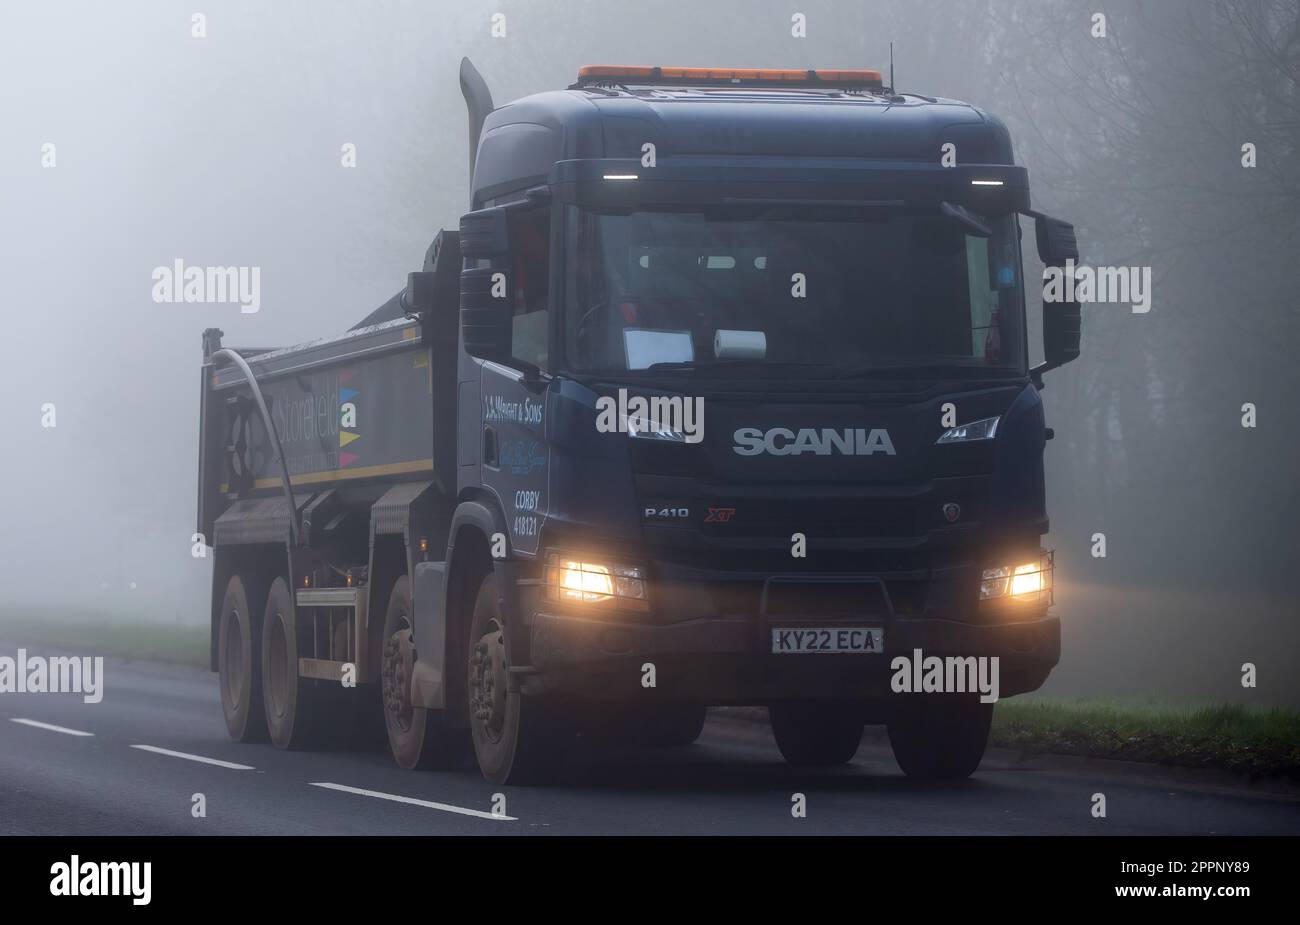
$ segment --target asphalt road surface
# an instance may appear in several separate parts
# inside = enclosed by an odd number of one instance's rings
[[[283,752],[269,745],[240,745],[227,740],[214,675],[190,668],[107,660],[103,702],[89,705],[75,694],[0,694],[0,834],[894,834],[1300,834],[1300,789],[1279,784],[1254,786],[1224,773],[1070,758],[1028,758],[992,750],[972,780],[941,785],[910,782],[897,770],[886,741],[869,730],[852,765],[826,770],[790,769],[783,763],[765,727],[713,716],[698,744],[684,749],[593,749],[573,756],[555,785],[543,788],[495,787],[474,771],[404,772],[382,751]],[[1092,817],[1092,794],[1106,794],[1106,819]],[[806,818],[792,816],[792,798],[799,792],[806,797]],[[201,792],[206,802],[206,817],[192,816],[193,798]],[[504,793],[504,815],[493,816],[494,793]]]

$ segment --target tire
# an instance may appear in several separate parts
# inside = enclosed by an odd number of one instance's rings
[[[217,658],[222,709],[230,738],[238,742],[266,742],[268,737],[264,708],[261,669],[261,631],[264,588],[237,573],[229,579],[223,598],[218,624],[217,643]]]
[[[552,778],[566,741],[560,734],[560,728],[547,714],[545,705],[510,688],[508,669],[510,665],[510,644],[500,612],[495,576],[490,573],[484,577],[475,601],[470,631],[466,641],[467,691],[471,736],[478,765],[484,777],[494,784],[536,784],[546,782]]]
[[[272,743],[279,748],[295,750],[314,745],[319,714],[315,686],[311,680],[298,676],[298,660],[301,653],[300,639],[295,624],[291,593],[284,577],[276,577],[268,594],[262,624],[262,682],[267,730]]]
[[[648,744],[664,747],[685,747],[693,744],[702,733],[707,714],[707,707],[700,705],[686,704],[659,708],[648,720],[646,738]]]
[[[788,764],[809,766],[844,764],[851,760],[858,748],[864,725],[861,713],[853,708],[838,704],[795,701],[769,705],[769,716],[776,744]]]
[[[396,763],[404,769],[456,769],[462,766],[468,753],[468,735],[465,729],[445,728],[438,712],[412,703],[411,677],[416,655],[414,640],[409,578],[404,575],[396,580],[390,594],[384,621],[380,661],[383,716],[389,749]]]
[[[977,769],[986,749],[993,710],[993,703],[981,703],[978,699],[942,694],[905,694],[893,706],[887,729],[894,756],[899,766],[908,777],[933,780],[950,780],[967,778]]]

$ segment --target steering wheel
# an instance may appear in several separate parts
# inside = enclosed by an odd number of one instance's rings
[[[579,319],[575,331],[575,339],[580,345],[586,334],[586,329],[593,316],[601,310],[606,307],[606,302],[602,300],[597,302],[588,309]]]

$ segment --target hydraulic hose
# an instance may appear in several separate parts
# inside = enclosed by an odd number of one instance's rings
[[[221,348],[211,353],[211,359],[215,365],[232,364],[239,368],[247,381],[268,433],[272,439],[281,474],[283,490],[289,511],[290,543],[296,545],[300,531],[297,508],[295,504],[290,480],[280,440],[259,385],[255,378],[249,365],[240,354],[229,348]]]

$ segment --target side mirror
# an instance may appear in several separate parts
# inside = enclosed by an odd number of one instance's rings
[[[1043,337],[1045,366],[1050,369],[1058,367],[1077,358],[1080,354],[1081,332],[1081,313],[1077,300],[1067,302],[1045,302],[1043,308]]]
[[[1078,262],[1079,255],[1076,235],[1072,224],[1040,213],[1033,213],[1036,220],[1035,224],[1038,250],[1041,261],[1047,266],[1064,267],[1067,260]]]
[[[459,301],[461,266],[458,231],[440,230],[427,250],[422,275],[431,289],[429,309],[421,314],[424,336],[430,343],[454,346],[457,342],[459,327]],[[412,293],[412,299],[418,301],[421,288],[427,283],[415,280],[416,274],[411,274],[408,283],[408,291]]]
[[[408,280],[406,288],[402,292],[400,302],[404,313],[409,317],[426,315],[432,310],[435,300],[435,272],[422,270],[408,273]]]
[[[1043,329],[1044,363],[1032,370],[1036,381],[1041,382],[1042,373],[1076,359],[1080,354],[1081,332],[1081,311],[1078,301],[1048,301],[1043,301]],[[1072,224],[1040,213],[1030,212],[1035,219],[1038,253],[1044,265],[1061,273],[1072,273],[1079,258],[1077,238]]]
[[[476,358],[504,363],[510,361],[513,307],[509,295],[511,291],[508,278],[509,236],[508,211],[501,207],[494,207],[462,215],[459,234],[460,256],[474,265],[463,268],[460,274],[460,313],[462,337],[466,351]]]

